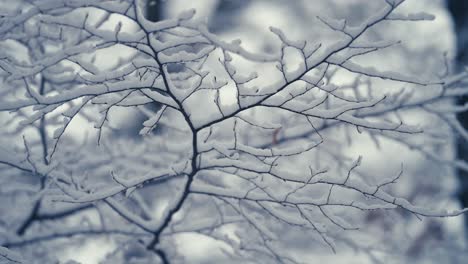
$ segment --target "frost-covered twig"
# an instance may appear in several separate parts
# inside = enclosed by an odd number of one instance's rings
[[[372,53],[376,55],[399,41],[368,41],[365,35],[383,22],[427,20],[427,14],[400,15],[393,12],[403,1],[382,1],[381,10],[358,26],[351,26],[345,21],[318,18],[330,29],[339,35],[333,44],[291,39],[286,31],[270,28],[281,44],[278,51],[268,55],[247,51],[239,41],[227,42],[209,32],[206,26],[193,19],[195,11],[188,11],[175,18],[153,23],[145,19],[140,1],[85,1],[53,0],[49,1],[29,1],[24,11],[2,17],[0,25],[0,44],[28,50],[27,60],[17,60],[13,51],[1,51],[0,57],[2,92],[0,111],[21,122],[17,128],[14,120],[8,124],[22,133],[29,127],[37,127],[39,136],[24,146],[25,159],[2,154],[0,161],[10,176],[12,170],[39,177],[37,192],[31,199],[34,203],[17,232],[21,237],[0,241],[3,245],[24,246],[67,236],[109,234],[139,236],[148,250],[155,253],[163,263],[168,263],[176,254],[170,245],[179,234],[192,232],[213,238],[230,246],[233,255],[243,260],[261,258],[268,262],[297,262],[281,244],[288,241],[279,234],[286,229],[313,234],[333,251],[337,250],[332,230],[349,231],[358,229],[336,211],[364,211],[400,208],[418,217],[446,217],[460,215],[467,210],[438,211],[416,206],[390,193],[388,185],[396,183],[403,173],[378,184],[367,184],[367,178],[358,173],[361,157],[353,162],[331,147],[341,139],[331,137],[331,130],[344,128],[349,138],[351,130],[369,134],[377,143],[380,137],[399,141],[440,162],[445,162],[410,141],[411,137],[433,136],[400,116],[400,112],[415,109],[433,109],[435,105],[467,92],[455,86],[465,75],[443,80],[426,80],[362,65],[355,61]],[[148,117],[139,133],[147,135],[141,142],[118,138],[111,131],[118,131],[112,121],[112,112],[118,108],[137,108]],[[27,235],[26,230],[46,219],[56,221],[69,216],[82,217],[92,228],[53,231],[37,237]],[[72,123],[81,118],[93,123],[99,148],[78,144],[67,135]],[[411,85],[415,89],[439,89],[433,97],[416,98],[403,90],[385,94],[370,85],[377,78],[391,83]],[[448,108],[429,112],[438,114],[455,129],[465,130],[447,116],[466,108]],[[121,54],[112,66],[98,60],[107,49]],[[341,72],[351,73],[355,81],[347,86],[333,80]],[[224,227],[246,227],[231,239],[222,234]],[[86,217],[86,210],[96,206],[97,220]],[[212,219],[194,224],[193,217]],[[466,166],[455,161],[446,161],[447,165]],[[59,211],[46,208],[49,204],[58,205]],[[264,67],[273,69],[267,74],[259,73]],[[103,16],[95,22],[91,17],[94,13]],[[300,59],[291,59],[289,52],[295,52]],[[158,103],[159,109],[150,109],[153,103]],[[65,203],[73,206],[61,208]]]

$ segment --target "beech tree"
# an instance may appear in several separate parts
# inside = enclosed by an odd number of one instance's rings
[[[369,137],[378,147],[382,142],[397,141],[442,166],[467,171],[467,162],[442,155],[441,147],[455,132],[465,139],[468,135],[454,115],[466,110],[466,105],[454,105],[452,100],[468,92],[458,84],[466,78],[466,72],[456,74],[432,72],[423,76],[366,65],[365,57],[385,59],[388,49],[401,43],[385,34],[375,37],[381,27],[404,27],[406,23],[428,23],[434,16],[424,13],[407,13],[399,10],[404,0],[371,1],[376,12],[355,24],[320,16],[315,21],[328,31],[317,31],[313,38],[295,39],[284,29],[269,27],[274,41],[264,52],[244,47],[240,40],[228,41],[210,32],[205,22],[195,17],[196,10],[188,10],[174,18],[153,22],[145,18],[146,1],[27,0],[7,1],[0,8],[0,108],[2,120],[0,158],[1,173],[0,258],[17,263],[50,263],[57,258],[56,250],[101,237],[110,238],[115,247],[106,257],[107,263],[175,263],[192,263],[183,250],[187,234],[213,241],[212,259],[220,258],[237,263],[304,263],[296,248],[340,250],[344,247],[356,248],[375,261],[375,251],[358,238],[365,228],[369,212],[398,210],[420,219],[458,216],[467,210],[454,208],[449,210],[429,204],[413,204],[392,189],[405,176],[404,163],[399,170],[382,169],[376,174],[359,169],[367,154],[349,156],[343,146],[359,137]],[[119,136],[116,109],[142,112],[147,118],[140,127],[140,139]],[[434,120],[428,125],[411,116],[415,113],[429,115]],[[80,129],[88,131],[86,137],[73,136]],[[353,81],[343,83],[344,74]]]

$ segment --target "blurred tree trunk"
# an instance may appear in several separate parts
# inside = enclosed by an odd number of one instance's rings
[[[146,11],[146,18],[151,21],[156,22],[157,22],[163,19],[164,17],[164,5],[162,0],[147,0]]]
[[[452,16],[453,20],[454,28],[456,35],[456,70],[458,71],[462,70],[464,66],[468,65],[468,1],[464,0],[447,0],[448,9]],[[459,183],[458,198],[463,208],[468,207],[468,172],[462,170],[458,170],[457,175],[458,173]],[[468,142],[460,137],[457,140],[457,157],[468,162]],[[461,124],[466,130],[468,127],[468,112],[463,112],[456,115]],[[459,98],[457,103],[461,105],[468,103],[468,96],[464,96]],[[465,214],[465,232],[467,238],[468,236],[468,218]]]

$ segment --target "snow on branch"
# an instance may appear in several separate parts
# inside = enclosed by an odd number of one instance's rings
[[[9,263],[26,263],[23,259],[19,254],[8,249],[4,247],[0,247],[0,260],[1,260],[9,261]]]
[[[464,162],[439,157],[425,145],[443,136],[442,131],[408,116],[415,110],[437,117],[440,122],[468,139],[465,129],[453,118],[453,114],[466,110],[467,106],[452,106],[446,102],[467,93],[459,84],[467,78],[467,73],[428,80],[421,75],[366,65],[359,59],[395,51],[390,47],[404,48],[404,43],[390,39],[374,41],[368,35],[379,31],[382,22],[431,20],[432,16],[423,13],[403,15],[393,13],[403,1],[383,1],[380,9],[359,25],[351,26],[347,21],[318,17],[319,22],[336,36],[332,40],[292,38],[289,30],[269,27],[279,46],[267,52],[252,52],[238,40],[229,42],[209,31],[207,25],[198,21],[195,10],[189,10],[174,18],[152,23],[145,18],[143,1],[33,0],[24,4],[24,8],[8,12],[0,17],[0,46],[9,48],[0,50],[0,114],[7,119],[4,133],[9,150],[0,149],[0,183],[9,185],[8,192],[28,191],[28,206],[22,207],[19,225],[7,216],[5,222],[21,228],[3,231],[3,216],[0,216],[0,231],[9,235],[0,238],[0,245],[24,247],[65,237],[81,238],[96,235],[107,235],[140,245],[166,263],[177,258],[178,235],[193,233],[216,240],[240,261],[256,260],[267,263],[298,263],[285,245],[294,240],[287,234],[294,234],[308,240],[312,237],[334,252],[338,251],[341,232],[361,230],[355,220],[372,211],[398,208],[417,217],[451,217],[465,213],[467,209],[448,211],[413,205],[408,199],[394,195],[391,186],[397,185],[406,174],[403,170],[386,180],[362,172],[366,155],[348,155],[346,147],[366,135],[379,148],[382,142],[395,141],[441,164],[468,170]],[[92,125],[84,138],[71,137],[74,121]],[[21,263],[18,256],[0,246],[0,256]],[[143,115],[145,119],[114,113],[118,109]],[[56,229],[44,234],[50,220],[57,224]],[[17,147],[14,134],[25,136]],[[135,131],[125,132],[121,124],[132,126]],[[382,82],[396,88],[375,87]],[[136,138],[128,135],[133,133],[145,136]],[[78,221],[64,221],[72,217]]]

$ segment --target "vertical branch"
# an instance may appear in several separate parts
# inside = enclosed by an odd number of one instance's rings
[[[49,165],[48,154],[48,150],[46,124],[45,115],[43,115],[40,120],[38,131],[39,132],[43,155],[43,161],[45,165]],[[40,86],[39,89],[39,93],[40,95],[44,95],[45,91],[45,86],[46,80],[44,76],[41,76]],[[41,183],[41,187],[43,188],[44,183]]]
[[[16,231],[16,234],[22,236],[31,225],[37,218],[41,204],[41,200],[39,197],[35,202],[31,211],[29,215]],[[43,115],[40,120],[37,128],[41,142],[42,152],[42,158],[46,166],[49,165],[49,161],[47,158],[48,154],[47,153],[47,139],[46,124],[45,115]],[[45,89],[45,85],[46,81],[43,75],[41,78],[39,86],[39,94],[44,96]],[[40,190],[44,190],[46,180],[46,176],[40,175],[41,179],[40,180]]]
[[[169,225],[174,215],[179,212],[189,195],[191,185],[197,172],[198,146],[198,133],[191,121],[188,113],[184,109],[183,105],[176,97],[171,90],[170,80],[169,74],[164,65],[159,58],[159,54],[149,41],[150,36],[147,32],[147,40],[150,47],[155,54],[154,58],[156,62],[161,70],[161,76],[165,87],[166,87],[168,95],[178,104],[180,111],[184,118],[192,133],[192,147],[191,172],[187,176],[187,180],[180,198],[172,209],[170,209],[159,228],[153,232],[153,238],[148,245],[147,249],[151,250],[159,256],[163,264],[169,263],[165,252],[157,247],[160,242],[160,238],[162,233]]]
[[[168,213],[159,228],[153,233],[154,237],[148,245],[147,248],[155,253],[160,257],[163,264],[169,263],[165,252],[161,249],[156,248],[160,242],[160,238],[163,231],[168,227],[171,222],[174,215],[179,212],[189,195],[191,185],[197,172],[197,166],[196,162],[198,157],[197,136],[197,132],[189,122],[189,124],[192,130],[192,150],[193,152],[191,162],[192,172],[187,176],[187,180],[184,186],[181,196],[174,207],[170,209]],[[184,117],[185,115],[188,120],[188,118],[184,113]]]
[[[39,133],[42,150],[42,158],[45,165],[49,165],[47,143],[47,138],[46,125],[45,114],[40,119],[37,129]],[[39,210],[41,206],[41,198],[38,198],[35,202],[31,211],[29,215],[23,223],[19,227],[16,232],[19,236],[24,235],[26,231],[37,218],[38,216]],[[41,74],[40,79],[41,77],[39,88],[39,94],[44,96],[45,91],[45,87],[46,79]],[[40,175],[41,179],[40,180],[40,190],[43,190],[45,188],[46,176]]]

